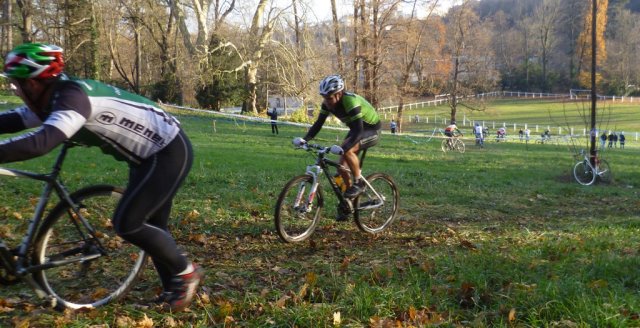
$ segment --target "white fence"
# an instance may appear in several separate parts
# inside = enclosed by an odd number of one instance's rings
[[[572,100],[582,99],[586,100],[590,99],[590,95],[584,95],[580,96],[570,93],[562,94],[534,92],[512,91],[496,91],[467,96],[459,96],[458,99],[471,98],[486,98],[509,97],[540,99],[560,99],[564,98]],[[447,95],[439,95],[433,100],[424,101],[406,104],[403,105],[403,108],[408,109],[420,108],[434,106],[438,106],[447,103],[448,101]],[[640,102],[640,97],[608,96],[598,95],[598,99],[601,100],[624,103]],[[385,112],[398,112],[399,106],[397,105],[378,108],[378,111]]]
[[[585,128],[561,127],[552,127],[551,125],[486,121],[478,121],[481,125],[489,128],[495,130],[502,127],[508,130],[512,134],[517,134],[520,129],[524,130],[530,129],[532,134],[539,135],[547,129],[555,136],[586,136],[589,131]],[[496,91],[492,92],[478,94],[467,97],[474,98],[487,98],[510,97],[536,99],[551,99],[586,100],[590,99],[590,95],[586,95],[578,96],[572,93],[564,94],[512,91]],[[439,116],[434,112],[431,117],[426,115],[415,115],[409,118],[411,122],[428,123],[445,126],[449,124],[449,118],[448,114],[443,114]],[[412,103],[403,105],[403,109],[410,109],[441,105],[448,102],[447,95],[436,96],[434,100]],[[606,96],[598,96],[598,100],[617,102],[640,102],[640,97]],[[399,106],[390,106],[377,109],[385,120],[390,119],[394,117],[393,113],[398,113]],[[467,127],[472,128],[477,121],[469,119],[464,115],[463,119],[457,123],[462,127]],[[640,132],[632,132],[624,131],[628,139],[634,138],[637,142],[640,138]],[[462,100],[465,97],[458,97]],[[391,114],[388,119],[387,114]],[[598,131],[599,134],[603,132]]]

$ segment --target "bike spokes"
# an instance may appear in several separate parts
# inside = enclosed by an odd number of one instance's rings
[[[366,178],[372,188],[367,187],[365,190],[354,202],[355,210],[354,214],[356,223],[361,230],[366,232],[373,233],[381,232],[389,226],[394,220],[397,214],[399,197],[397,188],[390,176],[380,173],[375,173]]]

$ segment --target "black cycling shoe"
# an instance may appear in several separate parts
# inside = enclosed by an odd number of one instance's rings
[[[353,184],[345,191],[344,196],[347,198],[351,199],[355,198],[361,194],[364,190],[364,183],[361,181],[358,182]]]
[[[345,213],[342,211],[338,211],[338,212],[335,219],[338,222],[344,222],[348,221],[349,217],[349,214]]]
[[[349,211],[340,206],[338,206],[337,209],[337,214],[335,220],[338,222],[344,222],[348,220],[350,216],[350,215]]]

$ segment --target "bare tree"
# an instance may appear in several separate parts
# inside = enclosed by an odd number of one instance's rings
[[[19,25],[18,28],[22,37],[22,42],[32,42],[34,34],[36,33],[33,28],[33,10],[34,12],[33,4],[31,0],[16,0],[16,3],[19,9],[21,15],[22,21],[22,25]]]
[[[398,131],[402,133],[403,117],[403,113],[405,98],[409,93],[409,85],[411,73],[415,71],[415,67],[419,59],[420,51],[425,48],[423,42],[426,38],[426,33],[431,15],[438,4],[437,0],[433,2],[427,10],[428,14],[423,20],[419,20],[417,16],[418,10],[423,8],[418,8],[418,0],[413,0],[411,13],[407,20],[402,24],[398,24],[397,28],[403,30],[404,38],[396,47],[405,51],[398,58],[402,60],[399,69],[401,75],[399,81],[399,99],[397,123]]]
[[[541,85],[546,92],[549,88],[547,78],[547,71],[551,49],[554,45],[555,41],[555,29],[560,18],[560,0],[543,0],[542,4],[537,9],[534,17],[536,21],[533,27],[537,30],[538,50],[539,48],[542,67]]]
[[[3,4],[3,10],[1,31],[0,38],[0,51],[4,52],[8,51],[13,48],[13,25],[12,18],[13,20],[12,11],[12,0],[5,0]]]
[[[453,63],[449,92],[450,120],[455,122],[459,104],[471,110],[483,110],[483,103],[473,104],[470,100],[462,102],[460,100],[470,95],[473,91],[486,90],[495,84],[497,77],[495,69],[494,58],[490,44],[491,33],[487,26],[483,26],[471,6],[471,1],[465,0],[461,4],[450,11],[449,49]]]
[[[353,44],[354,50],[352,54],[354,64],[353,69],[354,90],[358,89],[359,81],[362,81],[362,93],[376,108],[379,104],[380,100],[379,87],[379,83],[383,75],[383,63],[388,57],[389,50],[385,45],[390,35],[394,33],[390,32],[399,15],[399,7],[403,0],[377,0],[368,2],[362,0],[358,1],[354,1],[354,27]]]
[[[640,58],[636,55],[638,46],[640,45],[640,14],[631,12],[620,5],[614,8],[614,19],[607,30],[610,37],[608,41],[608,54],[607,61],[604,67],[608,73],[607,75],[609,88],[616,90],[619,94],[628,95],[637,90],[640,85]]]
[[[263,52],[266,45],[271,39],[275,22],[281,12],[272,7],[266,17],[263,17],[268,0],[260,0],[254,13],[249,32],[249,41],[247,45],[247,49],[248,55],[244,66],[245,76],[245,86],[247,93],[247,97],[243,103],[242,112],[257,114],[259,112],[257,104],[257,97],[258,69],[263,57]],[[263,25],[263,18],[265,21]]]
[[[338,19],[337,11],[336,0],[331,0],[332,17],[333,25],[334,36],[334,40],[336,47],[336,52],[338,67],[338,71],[342,74],[344,74],[344,60],[342,50],[340,32],[340,23]]]

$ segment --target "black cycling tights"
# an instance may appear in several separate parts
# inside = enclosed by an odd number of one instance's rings
[[[168,230],[168,222],[173,199],[179,187],[186,177],[191,167],[193,158],[192,147],[186,135],[181,131],[165,148],[136,166],[130,165],[129,182],[127,188],[116,210],[113,220],[114,228],[119,235],[126,240],[146,251],[151,257],[165,289],[169,286],[170,279],[178,273],[186,269],[188,262],[185,256],[179,250],[173,237]]]

